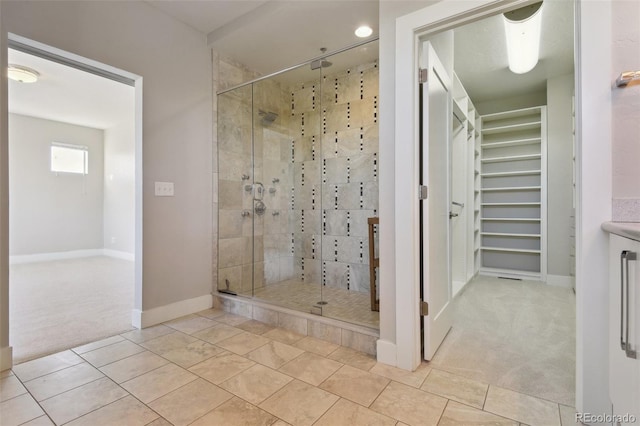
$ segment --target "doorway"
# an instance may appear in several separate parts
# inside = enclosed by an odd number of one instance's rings
[[[136,105],[139,94],[135,87],[135,80],[121,76],[114,81],[112,69],[101,72],[99,64],[11,34],[8,53],[9,62],[36,75],[36,82],[9,81],[10,287],[10,336],[16,363],[80,345],[132,329],[131,321],[137,285],[139,224],[137,211],[140,207],[140,133]]]
[[[508,69],[502,14],[491,16],[423,39],[421,67],[427,67],[429,77],[422,84],[423,149],[431,154],[422,160],[422,171],[429,169],[428,178],[421,184],[429,186],[430,198],[422,202],[429,207],[429,221],[423,224],[423,246],[428,243],[430,255],[422,264],[445,265],[449,272],[437,277],[425,273],[424,292],[431,311],[424,318],[424,357],[434,367],[485,383],[508,388],[534,397],[543,398],[571,407],[575,400],[575,297],[571,289],[574,273],[570,247],[574,242],[570,230],[574,227],[572,103],[573,91],[573,30],[554,31],[560,22],[573,22],[572,2],[546,2],[538,11],[543,20],[539,64],[527,73],[515,74]],[[447,101],[438,110],[448,112],[446,118],[432,115],[433,86],[439,87],[450,81],[441,91],[447,93]],[[446,220],[434,223],[432,213],[435,209]],[[451,250],[449,263],[441,256]],[[449,242],[440,236],[447,228]],[[442,64],[439,71],[432,63]]]
[[[580,29],[608,22],[611,17],[610,5],[606,3],[583,2],[578,0],[576,4],[575,102],[576,120],[576,280],[576,410],[607,410],[606,376],[598,370],[599,360],[606,358],[606,335],[601,327],[606,321],[606,314],[598,300],[606,290],[606,237],[600,230],[601,223],[610,218],[611,194],[609,186],[611,175],[610,165],[605,161],[611,154],[611,146],[601,143],[602,138],[608,139],[611,131],[610,108],[611,79],[607,60],[611,41],[610,29],[604,28],[596,35]],[[416,140],[416,99],[413,94],[418,85],[415,54],[419,37],[427,30],[433,32],[463,24],[514,8],[528,2],[511,1],[491,2],[479,1],[472,4],[440,3],[402,17],[397,20],[396,57],[396,102],[412,108],[413,114],[407,114],[407,109],[397,109],[395,119],[395,140]],[[417,145],[395,144],[396,158],[396,221],[407,224],[396,229],[396,283],[409,282],[417,287],[418,270],[417,263],[417,243],[409,238],[418,230],[417,199],[411,190],[417,186]],[[396,365],[415,370],[420,358],[417,289],[399,284],[396,288]]]

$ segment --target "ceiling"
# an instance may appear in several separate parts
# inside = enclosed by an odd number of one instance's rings
[[[291,0],[249,1],[227,0],[195,1],[184,0],[176,1],[147,0],[149,3],[173,17],[206,34],[209,46],[223,54],[229,56],[262,75],[269,74],[321,55],[320,48],[325,47],[329,53],[364,40],[355,36],[354,31],[359,25],[368,24],[373,30],[372,39],[378,35],[378,16],[379,2],[370,0],[335,1],[331,0]]]
[[[319,56],[321,47],[326,47],[330,52],[361,41],[353,33],[356,27],[366,23],[374,29],[373,38],[378,34],[378,1],[360,0],[349,1],[315,0],[273,0],[249,1],[225,0],[196,1],[170,1],[148,0],[149,3],[173,17],[206,34],[210,47],[231,57],[263,76]],[[506,47],[501,14],[455,29],[455,70],[475,103],[545,90],[547,78],[573,72],[573,0],[544,0],[540,61],[532,71],[523,75],[517,75],[508,70]]]
[[[35,83],[20,83],[9,79],[9,112],[99,129],[106,129],[131,119],[134,115],[134,88],[102,77],[12,49],[8,50],[8,63],[26,66],[40,72],[40,79]]]
[[[331,52],[362,41],[352,33],[358,25],[367,24],[373,28],[372,39],[378,35],[378,1],[364,0],[345,1],[319,0],[218,0],[202,1],[180,0],[167,1],[147,0],[149,4],[202,33],[212,48],[235,59],[261,74],[268,74],[319,56],[321,46]],[[504,31],[500,15],[492,17],[455,29],[455,69],[474,103],[545,90],[547,78],[573,72],[573,0],[545,0],[540,58],[538,65],[528,74],[516,75],[508,70]],[[62,121],[95,128],[107,128],[133,115],[133,88],[84,72],[10,49],[9,62],[34,68],[43,75],[37,84],[9,83],[10,112]],[[348,60],[345,53],[329,59],[334,63],[332,71]],[[377,55],[377,43],[372,43],[366,55],[369,60]]]
[[[454,30],[455,49],[454,66],[457,74],[472,100],[477,104],[485,101],[517,96],[523,94],[546,90],[546,80],[551,77],[563,75],[573,72],[574,68],[573,41],[573,12],[574,2],[566,0],[545,0],[543,8],[540,60],[532,71],[520,75],[512,73],[508,68],[508,64],[502,15],[498,15],[460,27]]]

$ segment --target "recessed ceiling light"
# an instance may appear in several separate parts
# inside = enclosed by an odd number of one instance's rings
[[[8,78],[19,82],[26,83],[32,83],[37,81],[40,74],[35,70],[21,65],[9,64],[8,67]]]
[[[364,25],[359,27],[355,30],[355,35],[358,37],[362,38],[369,37],[373,32],[372,28],[368,26]]]

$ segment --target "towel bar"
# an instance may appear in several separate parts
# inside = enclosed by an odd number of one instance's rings
[[[640,78],[640,70],[638,71],[628,71],[621,73],[619,77],[616,80],[616,86],[619,87],[623,87],[627,85],[629,83],[634,80],[639,80]]]

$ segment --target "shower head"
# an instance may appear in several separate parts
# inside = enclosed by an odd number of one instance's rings
[[[325,59],[319,59],[311,62],[310,67],[311,65],[311,70],[315,70],[321,68],[326,68],[331,66],[332,64],[333,63]]]
[[[277,119],[278,115],[278,114],[274,112],[268,111],[259,110],[259,114],[262,118],[261,117],[261,122],[263,125],[267,125],[271,124]]]

